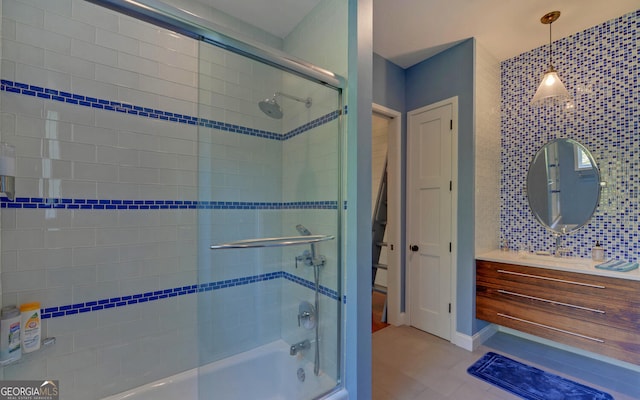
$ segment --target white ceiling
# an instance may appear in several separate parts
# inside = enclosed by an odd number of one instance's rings
[[[286,37],[297,25],[321,0],[195,0],[201,3],[207,4],[220,11],[233,16],[280,38]]]
[[[501,61],[543,45],[549,41],[549,27],[540,23],[540,18],[549,11],[559,10],[562,16],[552,26],[554,40],[565,37],[640,8],[640,0],[374,0],[374,52],[405,68],[423,60],[449,44],[473,37]]]
[[[553,24],[553,40],[572,34],[640,8],[640,0],[373,0],[374,11],[373,36],[373,51],[404,68],[411,66],[465,39],[473,37],[501,61],[548,43],[548,26],[540,24],[540,17],[550,11],[559,10],[562,14],[559,20]],[[275,35],[283,39],[320,0],[199,0]]]

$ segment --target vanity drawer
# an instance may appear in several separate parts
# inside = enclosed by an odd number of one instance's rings
[[[568,298],[590,298],[597,302],[599,298],[605,300],[614,299],[640,307],[640,281],[626,280],[593,275],[560,271],[542,268],[523,266],[478,260],[476,264],[477,281],[497,284],[501,283],[509,287],[521,285],[530,286],[542,290],[559,293]]]
[[[640,364],[640,335],[636,332],[580,320],[571,316],[552,313],[522,304],[481,296],[477,296],[477,318],[548,339],[613,357],[636,364]]]
[[[582,294],[568,295],[562,292],[535,286],[509,282],[511,284],[478,281],[476,289],[477,296],[487,297],[503,302],[510,302],[516,304],[521,304],[545,312],[569,316],[584,321],[617,327],[636,332],[640,330],[640,306],[617,299],[609,299],[595,298]]]
[[[500,325],[640,365],[640,281],[621,279],[504,263],[476,260],[476,317]]]

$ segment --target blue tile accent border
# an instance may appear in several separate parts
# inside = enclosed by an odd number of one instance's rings
[[[286,140],[298,135],[302,133],[325,124],[332,121],[336,119],[340,116],[340,111],[336,110],[301,126],[292,130],[284,135],[282,140]],[[345,108],[345,114],[346,112],[346,106]]]
[[[244,202],[222,201],[180,200],[143,200],[60,198],[40,198],[18,197],[12,202],[6,197],[0,197],[0,208],[27,209],[52,209],[93,210],[164,210],[187,209],[210,209],[241,210],[266,210],[271,209],[275,210],[290,209],[338,209],[337,201],[268,202]]]
[[[315,291],[315,284],[312,282],[304,279],[292,274],[286,272],[282,272],[284,278],[293,282],[299,284],[308,288]],[[321,285],[319,287],[319,293],[320,293],[335,300],[339,300],[339,297],[337,291],[325,287]]]
[[[174,297],[245,285],[265,281],[283,278],[306,287],[314,291],[316,285],[312,282],[283,271],[278,271],[263,274],[207,283],[196,284],[118,297],[108,298],[81,303],[60,306],[48,307],[41,309],[41,319],[48,319],[103,310],[148,302]],[[320,293],[334,300],[339,300],[340,298],[337,291],[320,285]]]
[[[276,140],[286,140],[334,120],[340,116],[340,110],[336,110],[301,126],[285,134],[245,127],[240,125],[231,124],[199,117],[186,115],[125,103],[76,94],[3,79],[0,83],[0,91],[18,94],[71,104],[94,109],[117,112],[125,114],[183,124],[198,126],[235,133]],[[344,113],[347,110],[345,106]]]

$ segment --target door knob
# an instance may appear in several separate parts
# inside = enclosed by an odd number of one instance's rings
[[[409,246],[411,251],[413,252],[417,252],[419,250],[419,246],[417,245],[411,245]]]

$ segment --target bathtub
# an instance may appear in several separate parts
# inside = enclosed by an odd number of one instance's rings
[[[289,346],[286,342],[279,340],[244,353],[239,354],[220,361],[197,368],[108,397],[102,400],[198,400],[198,390],[200,390],[202,399],[247,400],[292,400],[313,399],[310,395],[331,391],[336,385],[334,380],[323,374],[317,377],[313,373],[313,364],[289,355]],[[323,398],[327,400],[342,400],[349,399],[346,390],[335,390]],[[298,368],[303,368],[305,377],[302,383],[298,378]]]

